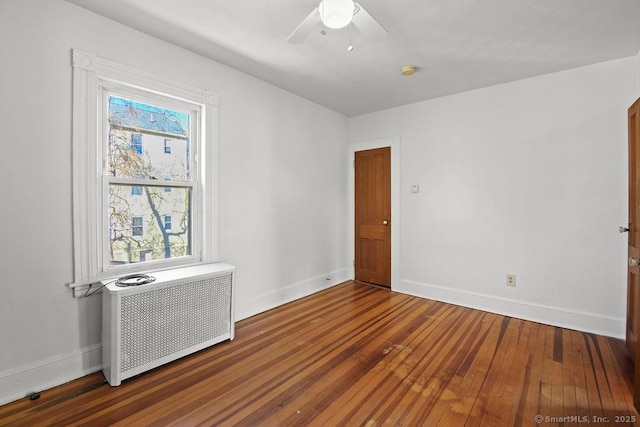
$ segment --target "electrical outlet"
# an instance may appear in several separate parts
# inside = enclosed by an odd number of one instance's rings
[[[516,285],[516,275],[514,274],[507,274],[506,279],[506,285],[508,286],[515,287]]]

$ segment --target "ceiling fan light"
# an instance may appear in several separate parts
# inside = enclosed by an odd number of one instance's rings
[[[355,6],[353,0],[322,0],[319,5],[319,13],[321,21],[326,27],[334,29],[342,28],[348,25],[352,21]]]

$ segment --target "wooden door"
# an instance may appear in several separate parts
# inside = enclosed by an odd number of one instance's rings
[[[628,256],[629,260],[627,280],[627,313],[626,336],[626,344],[633,358],[635,359],[638,337],[638,330],[640,326],[640,287],[638,286],[640,278],[640,267],[633,265],[632,259],[639,259],[640,231],[640,224],[638,216],[640,212],[636,205],[640,200],[637,194],[640,189],[639,176],[640,159],[637,145],[640,141],[637,134],[640,130],[638,109],[640,105],[640,99],[628,109],[628,122],[629,190]]]
[[[638,343],[640,324],[640,210],[637,205],[640,201],[640,98],[628,109],[628,121],[629,191],[628,255],[627,276],[627,303],[626,344],[634,361],[635,367],[634,392],[634,404],[640,411],[640,347]],[[622,226],[620,232],[625,230]]]
[[[390,147],[355,152],[355,280],[391,287],[391,153]]]

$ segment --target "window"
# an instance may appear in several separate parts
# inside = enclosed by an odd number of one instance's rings
[[[131,232],[132,236],[143,236],[143,217],[133,217],[132,220],[132,227]]]
[[[152,251],[150,250],[145,250],[140,252],[140,262],[148,261],[151,260]]]
[[[106,209],[110,226],[106,262],[111,266],[192,256],[193,210],[197,180],[192,172],[195,167],[190,148],[191,140],[198,137],[191,124],[199,121],[200,109],[194,105],[185,104],[153,94],[143,94],[104,83],[101,89],[103,108],[102,122],[108,136],[104,142],[107,160],[103,178],[110,189]],[[170,211],[175,215],[180,226],[173,229],[167,227],[158,211]],[[166,154],[166,135],[172,135],[174,150]],[[142,256],[143,249],[151,248],[150,255]],[[127,197],[143,193],[143,199]],[[142,190],[138,190],[141,181],[146,184]],[[131,228],[126,226],[132,222]]]
[[[217,192],[215,182],[215,127],[217,96],[210,92],[129,68],[78,50],[73,50],[73,101],[74,283],[69,285],[77,296],[87,289],[88,283],[126,273],[215,261],[217,257],[217,215],[214,209]]]
[[[131,133],[130,135],[131,139],[131,143],[132,149],[136,151],[137,153],[141,155],[143,154],[142,143],[142,136],[141,134],[137,134]]]

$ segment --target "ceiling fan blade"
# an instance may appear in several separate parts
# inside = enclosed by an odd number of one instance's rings
[[[354,13],[352,22],[357,29],[370,41],[378,41],[384,39],[387,35],[386,29],[379,23],[359,4],[355,2],[356,10]]]
[[[314,29],[319,28],[321,23],[320,18],[318,14],[318,8],[315,8],[298,26],[289,36],[287,39],[290,43],[299,43],[303,41]]]

